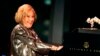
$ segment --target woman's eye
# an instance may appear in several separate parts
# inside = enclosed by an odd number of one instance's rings
[[[29,15],[26,16],[29,17]]]
[[[32,16],[33,19],[35,16]]]

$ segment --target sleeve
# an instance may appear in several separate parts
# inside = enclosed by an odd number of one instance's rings
[[[35,40],[31,39],[34,38],[32,36],[28,36],[24,30],[22,29],[18,30],[16,30],[15,33],[15,39],[21,40],[19,42],[21,41],[22,42],[25,44],[34,51],[41,54],[48,54],[49,50],[50,52],[50,46],[52,45],[44,43],[38,38]],[[18,44],[18,41],[17,42]]]
[[[37,50],[38,48],[39,53],[43,54],[47,54],[50,50],[51,44],[46,43],[42,42],[39,38],[36,42]],[[39,42],[38,43],[38,41],[39,41]]]

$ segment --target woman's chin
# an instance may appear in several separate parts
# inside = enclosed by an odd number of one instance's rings
[[[32,26],[33,25],[28,25],[27,28],[31,28]]]

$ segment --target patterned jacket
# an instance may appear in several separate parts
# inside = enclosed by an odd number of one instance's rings
[[[15,26],[11,34],[11,55],[14,56],[49,56],[47,54],[49,53],[51,44],[44,43],[40,40],[38,36],[35,32],[34,30],[25,28],[22,24],[19,24]]]

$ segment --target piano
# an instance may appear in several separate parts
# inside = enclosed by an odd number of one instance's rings
[[[69,54],[66,56],[98,56],[99,55],[100,56],[100,29],[94,28],[78,28],[75,30],[76,31],[69,34],[68,33],[67,37],[65,37],[66,47],[66,49]],[[68,36],[69,35],[69,38]]]

